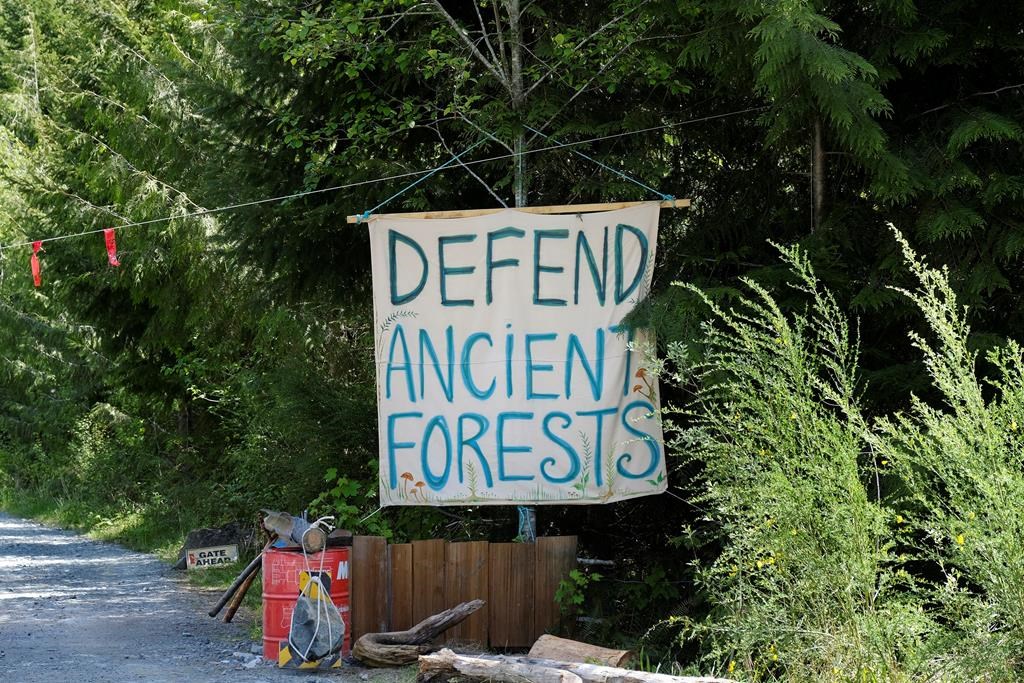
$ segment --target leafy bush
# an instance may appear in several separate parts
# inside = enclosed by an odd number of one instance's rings
[[[948,629],[936,662],[953,680],[1018,679],[1022,672],[1024,645],[1024,441],[1020,432],[1024,423],[1024,348],[1012,341],[987,354],[993,378],[986,382],[979,379],[978,354],[968,347],[967,310],[959,308],[946,271],[927,268],[903,238],[899,237],[907,261],[919,283],[917,290],[904,292],[924,315],[931,335],[910,334],[914,344],[921,352],[942,404],[933,406],[915,397],[909,410],[877,421],[873,444],[892,467],[900,483],[900,494],[889,501],[891,523],[897,534],[908,571],[914,571],[925,591],[925,599]]]
[[[683,637],[700,644],[704,667],[751,680],[1002,680],[1019,680],[1024,662],[1024,478],[1024,347],[1011,341],[987,354],[984,380],[977,353],[970,348],[966,309],[959,308],[946,270],[927,267],[900,234],[896,235],[918,289],[900,290],[924,316],[927,334],[910,333],[911,342],[923,355],[934,396],[913,398],[908,411],[868,420],[858,402],[857,349],[845,315],[830,293],[821,288],[805,256],[795,248],[780,250],[796,277],[795,287],[809,301],[802,313],[785,314],[768,290],[748,279],[749,294],[727,310],[692,286],[711,311],[700,365],[688,366],[693,351],[676,345],[669,353],[677,382],[697,381],[697,398],[675,443],[700,471],[692,496],[704,511],[696,533],[719,552],[696,568],[699,583],[712,607],[705,620],[683,623]]]
[[[147,447],[144,427],[141,420],[131,417],[108,404],[97,404],[87,415],[77,421],[71,435],[69,466],[77,492],[73,497],[105,506],[120,506],[142,502],[148,492],[163,476],[159,461]]]
[[[893,566],[885,511],[864,484],[876,481],[872,463],[864,458],[866,423],[858,404],[856,386],[857,349],[843,313],[831,294],[821,288],[806,258],[796,249],[781,250],[796,275],[796,289],[810,299],[802,314],[786,315],[766,289],[750,279],[744,282],[751,294],[726,311],[694,287],[711,311],[712,319],[704,328],[703,362],[686,369],[687,350],[677,345],[669,350],[669,359],[700,384],[689,427],[677,439],[675,447],[703,469],[692,494],[704,511],[700,532],[723,548],[714,561],[698,569],[699,584],[708,594],[713,608],[709,617],[686,631],[687,636],[704,640],[707,664],[757,679],[788,674],[822,681],[838,672],[858,673],[858,680],[893,680],[905,675],[900,652],[911,648],[929,626],[912,603],[904,602]]]

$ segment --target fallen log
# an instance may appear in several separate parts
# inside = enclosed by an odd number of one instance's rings
[[[549,634],[543,634],[534,644],[527,655],[531,658],[570,662],[600,664],[613,667],[622,667],[632,658],[632,653],[627,650],[614,650],[578,641],[560,638]]]
[[[551,683],[663,683],[736,683],[729,679],[699,676],[673,676],[591,664],[497,655],[482,655],[466,656],[444,649],[439,652],[420,656],[417,683],[443,683],[457,677],[463,681],[501,681],[505,683],[520,683],[524,680]],[[560,674],[563,678],[553,678]]]
[[[407,631],[376,633],[369,633],[360,637],[353,648],[352,656],[368,667],[397,667],[416,662],[420,656],[436,649],[430,642],[438,635],[453,626],[461,622],[484,605],[484,601],[479,599],[460,604],[450,609],[427,618]]]

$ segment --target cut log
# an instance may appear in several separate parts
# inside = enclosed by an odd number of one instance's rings
[[[444,649],[437,653],[420,657],[420,670],[417,680],[423,682],[431,681],[444,682],[453,677],[469,681],[491,681],[499,683],[584,683],[578,675],[564,670],[519,662],[504,662],[457,655],[450,650]],[[429,668],[425,670],[423,661],[429,657]]]
[[[495,680],[508,682],[528,680],[561,681],[567,683],[578,679],[582,683],[737,683],[729,679],[698,676],[673,676],[591,664],[497,655],[480,655],[470,656],[458,655],[448,649],[434,654],[424,654],[419,659],[419,671],[417,679],[418,683],[442,683],[456,677],[465,681],[478,681]],[[552,679],[553,671],[571,674],[577,678]],[[545,678],[533,678],[534,674]],[[533,672],[527,676],[526,671]]]
[[[622,667],[632,658],[632,652],[625,650],[613,650],[578,641],[560,638],[546,633],[538,639],[528,653],[530,658],[582,663],[599,664],[614,667]]]
[[[367,667],[388,667],[401,666],[415,662],[420,656],[436,649],[430,641],[449,628],[459,623],[485,605],[484,600],[472,600],[429,617],[407,631],[376,633],[369,633],[360,637],[353,648],[352,655]]]

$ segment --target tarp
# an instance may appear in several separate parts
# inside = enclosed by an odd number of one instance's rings
[[[650,371],[651,340],[641,331],[627,332],[621,321],[648,292],[655,260],[659,206],[654,202],[616,211],[569,215],[539,215],[510,210],[488,215],[445,220],[380,217],[370,219],[380,442],[380,500],[386,505],[575,504],[607,502],[666,490],[665,463],[657,382]]]

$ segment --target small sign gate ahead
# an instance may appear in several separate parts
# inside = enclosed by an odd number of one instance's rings
[[[186,555],[188,569],[205,569],[233,564],[237,563],[239,555],[237,545],[225,545],[204,548],[188,549]]]

